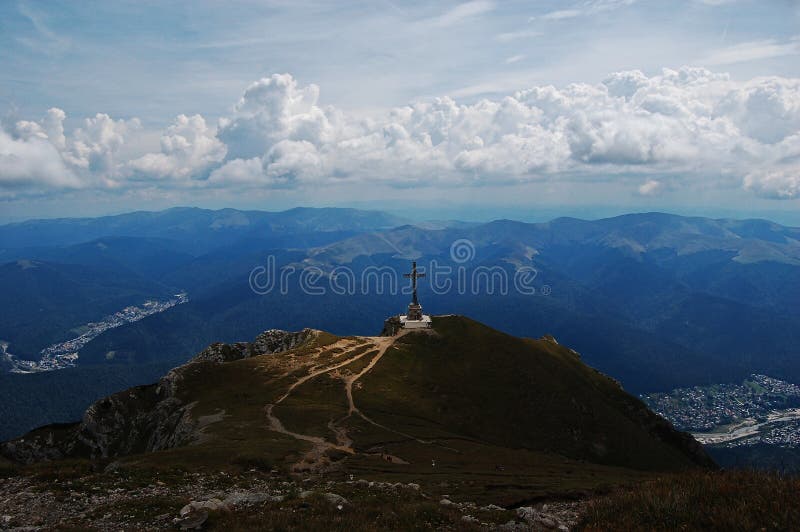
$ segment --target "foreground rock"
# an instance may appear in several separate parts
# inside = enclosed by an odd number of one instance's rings
[[[484,506],[430,494],[415,483],[407,484],[358,480],[342,482],[305,482],[258,474],[184,474],[178,478],[142,479],[138,474],[130,478],[124,471],[45,482],[27,476],[0,479],[0,529],[55,529],[143,530],[168,528],[187,530],[226,527],[226,523],[235,523],[241,528],[250,515],[261,526],[269,527],[270,519],[282,524],[292,519],[299,519],[299,529],[307,529],[302,523],[335,519],[351,519],[357,529],[363,529],[363,523],[371,523],[367,516],[430,513],[430,500],[448,500],[447,504],[440,505],[434,520],[445,528],[463,530],[565,530],[575,525],[583,503],[557,503],[511,510],[492,505]],[[398,526],[404,521],[398,517]]]

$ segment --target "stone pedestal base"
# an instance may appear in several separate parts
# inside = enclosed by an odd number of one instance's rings
[[[420,320],[409,320],[406,315],[400,315],[399,318],[402,328],[408,329],[425,328],[430,328],[432,325],[432,321],[430,315],[422,315]]]

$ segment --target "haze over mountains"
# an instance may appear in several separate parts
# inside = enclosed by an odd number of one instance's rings
[[[376,335],[385,317],[402,311],[409,296],[388,286],[378,292],[374,278],[362,287],[362,274],[370,268],[386,267],[401,275],[415,258],[423,266],[450,266],[451,290],[436,290],[428,282],[420,284],[420,297],[426,310],[436,314],[464,314],[510,334],[532,338],[550,334],[581,353],[584,360],[637,393],[719,382],[737,382],[754,372],[800,383],[800,311],[800,230],[761,220],[716,220],[655,213],[629,215],[595,221],[561,218],[540,225],[503,220],[487,223],[439,222],[414,225],[385,213],[347,209],[295,209],[279,213],[184,208],[89,219],[40,220],[0,226],[0,288],[9,304],[0,317],[0,340],[8,341],[8,354],[34,360],[47,345],[74,337],[85,324],[128,306],[186,291],[189,302],[102,333],[80,350],[77,367],[46,375],[3,375],[0,403],[21,413],[3,417],[0,436],[9,437],[46,422],[76,420],[97,385],[95,399],[112,391],[83,375],[102,374],[122,387],[147,382],[216,341],[231,342],[251,338],[267,328],[295,329],[300,325],[343,334]],[[253,292],[248,281],[254,268],[265,264],[273,256],[276,267],[317,267],[323,274],[318,285],[329,288],[321,295],[306,294],[295,277],[284,294],[278,288],[263,295]],[[505,272],[510,280],[521,267],[535,269],[534,294],[523,293],[512,285],[504,296],[483,277],[476,289],[458,290],[459,271],[471,278],[482,268]],[[346,294],[330,290],[330,271],[346,266],[357,284]],[[81,387],[73,402],[65,396],[51,402],[41,387]],[[467,242],[468,257],[450,253],[455,242]]]

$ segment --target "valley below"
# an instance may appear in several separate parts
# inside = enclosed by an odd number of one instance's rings
[[[148,300],[138,306],[133,305],[107,316],[96,322],[90,322],[77,329],[83,331],[77,337],[51,345],[41,351],[39,360],[26,360],[18,358],[9,352],[10,343],[0,340],[0,359],[4,361],[10,373],[23,374],[57,370],[74,367],[79,357],[79,351],[92,340],[107,331],[128,324],[136,322],[152,315],[157,314],[189,301],[188,295],[184,293],[177,293],[173,298],[165,300]]]
[[[758,447],[760,452],[784,454],[787,449],[791,458],[800,446],[800,386],[764,375],[753,374],[740,384],[723,384],[674,389],[670,392],[642,395],[642,399],[656,412],[672,422],[677,428],[690,432],[695,439],[712,451],[718,449],[736,449],[737,461],[747,455],[748,449]],[[782,469],[800,470],[800,461],[783,458],[781,464]]]
[[[800,408],[768,412],[766,421],[759,421],[753,418],[748,418],[735,424],[727,426],[722,426],[711,432],[692,433],[693,437],[705,445],[729,444],[750,445],[761,442],[795,448],[800,446],[800,433],[798,433],[798,422],[800,418]]]

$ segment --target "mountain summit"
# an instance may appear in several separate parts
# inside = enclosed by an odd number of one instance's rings
[[[309,328],[299,332],[267,331],[250,343],[212,344],[187,364],[175,369],[154,385],[136,387],[92,404],[79,424],[44,427],[0,447],[5,458],[26,463],[63,458],[89,459],[99,464],[114,462],[128,467],[247,468],[258,465],[306,476],[346,475],[407,482],[441,482],[507,504],[526,497],[593,489],[608,482],[642,477],[647,472],[713,467],[713,463],[689,435],[678,432],[611,379],[582,363],[578,354],[548,337],[537,340],[515,338],[459,315],[435,317],[431,329],[401,331],[397,336],[339,337]]]

